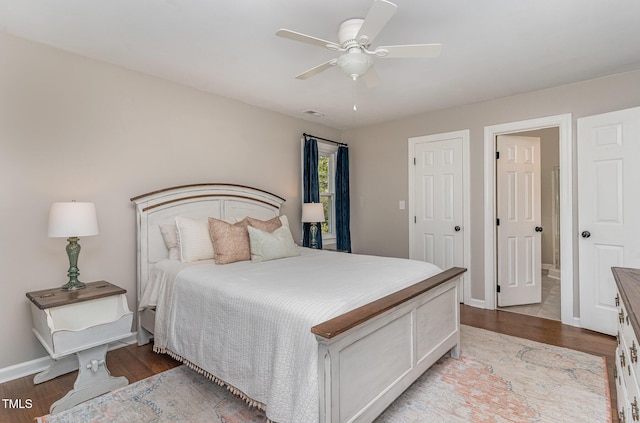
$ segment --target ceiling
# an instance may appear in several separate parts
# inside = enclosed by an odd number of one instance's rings
[[[640,69],[640,1],[634,0],[454,0],[394,0],[399,9],[376,39],[372,47],[392,44],[443,43],[442,54],[436,59],[376,59],[375,68],[382,81],[376,88],[367,88],[362,81],[355,83],[337,68],[332,68],[307,80],[296,80],[295,75],[335,57],[336,53],[323,48],[276,37],[276,30],[285,28],[335,42],[339,24],[346,19],[365,16],[374,0],[92,0],[0,0],[0,31],[163,78],[254,105],[340,129],[353,128],[439,109],[482,101],[632,70]],[[310,109],[325,113],[324,117],[317,118],[301,113]],[[352,111],[355,98],[359,111]]]

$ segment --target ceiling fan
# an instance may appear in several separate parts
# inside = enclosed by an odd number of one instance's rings
[[[303,80],[311,77],[333,66],[338,66],[346,74],[355,80],[361,77],[369,87],[379,84],[379,77],[373,68],[374,58],[431,58],[436,57],[441,53],[442,44],[418,44],[382,46],[372,49],[371,44],[395,13],[397,8],[395,4],[385,0],[375,0],[365,19],[358,18],[345,20],[340,26],[338,33],[338,43],[325,40],[286,29],[281,29],[276,32],[277,36],[322,47],[342,53],[339,57],[330,60],[297,75],[296,78]]]

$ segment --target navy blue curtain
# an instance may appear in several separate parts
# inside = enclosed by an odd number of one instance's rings
[[[349,183],[349,165],[348,148],[341,146],[338,148],[335,181],[335,192],[336,234],[336,249],[344,251],[351,252],[350,221],[350,206]]]
[[[318,171],[318,149],[316,140],[305,136],[303,156],[303,199],[304,203],[320,203]],[[303,223],[303,247],[310,247],[311,243],[310,236],[310,223]],[[322,243],[321,228],[318,226],[317,243],[317,247],[322,249]]]

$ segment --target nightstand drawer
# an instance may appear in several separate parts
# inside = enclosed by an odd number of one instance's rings
[[[133,314],[128,308],[125,293],[89,301],[74,303],[57,307],[41,309],[32,303],[31,307],[34,325],[33,331],[47,351],[54,359],[99,345],[116,341],[125,338],[130,335]]]

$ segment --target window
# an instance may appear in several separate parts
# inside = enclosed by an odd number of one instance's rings
[[[337,146],[320,142],[318,142],[318,171],[320,200],[323,206],[325,217],[325,222],[321,224],[321,229],[323,244],[334,244],[336,236],[335,233],[335,172],[337,153]]]
[[[331,234],[333,225],[332,212],[334,201],[334,197],[332,188],[330,166],[331,168],[331,156],[325,156],[319,155],[319,164],[318,168],[319,178],[320,201],[323,205],[324,213],[326,221],[322,223],[322,234]]]

